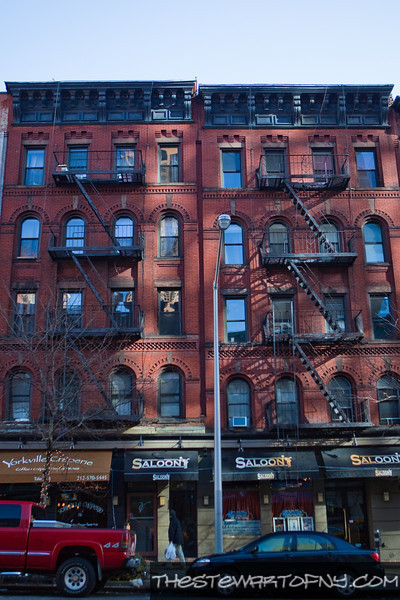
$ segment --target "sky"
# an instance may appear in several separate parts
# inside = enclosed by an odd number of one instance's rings
[[[199,84],[238,83],[287,84],[394,84],[393,96],[400,95],[399,43],[400,0],[334,0],[328,3],[317,0],[192,0],[58,0],[3,0],[0,13],[3,24],[0,35],[0,91],[5,91],[4,81],[135,80],[198,80]]]

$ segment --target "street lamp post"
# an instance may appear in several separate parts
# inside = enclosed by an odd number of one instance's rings
[[[218,285],[220,265],[220,259],[223,235],[223,231],[227,229],[231,222],[231,218],[228,214],[223,214],[218,217],[219,239],[215,276],[213,286],[213,316],[214,338],[214,502],[215,524],[215,553],[219,553],[223,552],[222,512],[222,466],[221,443],[221,421],[220,398],[219,365],[218,321]]]

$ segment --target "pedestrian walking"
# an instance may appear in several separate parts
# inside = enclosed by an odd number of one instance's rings
[[[185,563],[185,558],[182,547],[184,542],[181,524],[174,510],[170,510],[170,522],[169,526],[168,533],[169,542],[174,544],[176,552],[177,557],[181,563]]]

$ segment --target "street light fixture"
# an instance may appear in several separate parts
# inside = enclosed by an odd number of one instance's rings
[[[213,285],[213,311],[214,333],[214,502],[215,524],[215,553],[219,553],[223,552],[222,512],[222,466],[221,443],[221,422],[220,399],[219,364],[218,322],[218,285],[220,265],[220,259],[223,235],[223,231],[227,229],[231,222],[231,218],[228,214],[223,214],[218,217],[218,225],[220,233],[214,282]]]

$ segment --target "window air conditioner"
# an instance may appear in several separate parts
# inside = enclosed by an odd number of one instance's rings
[[[232,420],[232,427],[247,427],[248,425],[248,418],[246,417],[233,417]]]

